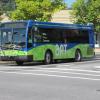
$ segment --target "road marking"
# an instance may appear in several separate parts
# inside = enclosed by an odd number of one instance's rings
[[[94,68],[100,69],[100,66],[94,66]]]
[[[36,70],[34,69],[39,70],[54,70],[67,71],[71,71],[84,72],[96,73],[100,73],[100,71],[86,70],[79,69],[71,68],[67,69],[69,68],[61,68],[63,67],[57,68],[52,68],[48,67],[50,68],[46,68],[34,67],[2,67],[2,69],[0,66],[1,70],[3,69],[7,70],[5,69],[23,69],[21,70],[26,69],[28,70],[26,71],[31,70],[31,69],[32,68],[32,70]],[[96,67],[96,66],[95,65],[95,67]]]
[[[56,75],[44,74],[31,73],[27,73],[17,72],[8,72],[0,71],[1,73],[5,73],[9,74],[7,73],[11,74],[15,74],[28,75],[41,76],[45,76],[54,77],[61,78],[65,78],[78,79],[87,80],[96,81],[100,81],[100,79],[89,78],[81,77],[76,77],[68,76],[60,75]]]
[[[52,69],[65,71],[74,71],[83,72],[87,72],[96,73],[100,73],[100,71],[98,71],[86,70],[77,69],[73,69],[69,68],[70,69],[66,68],[49,68]],[[41,69],[50,69],[48,68],[38,68]]]
[[[17,71],[28,71],[28,72],[34,72],[34,71],[37,71],[37,72],[47,72],[47,73],[62,73],[63,74],[63,73],[66,73],[66,74],[84,75],[84,76],[100,76],[100,75],[88,74],[87,73],[85,74],[85,73],[79,73],[79,71],[78,70],[71,70],[71,71],[78,71],[78,72],[67,72],[67,71],[70,71],[69,69],[66,69],[66,71],[65,70],[61,70],[61,69],[57,71],[58,70],[54,71],[54,70],[50,70],[50,69],[47,70],[46,68],[44,71],[43,69],[40,70],[40,69],[34,69],[34,70],[23,70],[23,69],[21,69]],[[87,70],[83,70],[81,72],[83,71],[83,72],[95,72],[96,73],[95,71],[87,71]],[[3,70],[3,71],[7,71],[10,70],[13,71],[13,69],[7,69],[7,70]],[[17,69],[15,70],[16,71]],[[100,74],[100,71],[99,74]],[[1,70],[2,71],[2,70]]]
[[[50,73],[62,73],[63,74],[63,73],[68,73],[68,74],[76,74],[76,75],[87,75],[87,76],[100,76],[100,75],[94,75],[94,74],[77,73],[77,72],[62,72],[62,71],[50,71],[50,70],[27,70],[27,71],[30,71],[31,72],[31,71],[34,72],[34,71],[37,71],[37,72],[48,72],[49,73],[50,72]],[[26,70],[25,70],[26,71]]]

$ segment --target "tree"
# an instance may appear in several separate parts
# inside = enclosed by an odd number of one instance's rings
[[[41,21],[48,21],[50,20],[53,13],[58,10],[66,8],[65,7],[65,2],[64,4],[63,0],[16,0],[16,7],[17,7],[15,11],[13,11],[11,15],[11,19],[16,20],[27,20],[29,19]]]
[[[76,19],[76,23],[93,23],[96,31],[99,32],[100,32],[100,0],[77,0],[73,5],[73,12]]]
[[[4,12],[6,15],[10,15],[8,14],[15,9],[15,0],[0,0],[0,14],[1,16]]]

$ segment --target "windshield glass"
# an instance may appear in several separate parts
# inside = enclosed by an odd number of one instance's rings
[[[13,28],[15,29],[11,28],[13,29],[1,29],[0,34],[0,45],[2,46],[11,47],[11,49],[14,45],[15,48],[15,46],[18,47],[18,45],[20,49],[21,48],[25,47],[25,42],[26,44],[25,40],[26,42],[26,34],[25,36],[26,32],[25,28]],[[12,46],[11,46],[11,45],[12,45]]]
[[[19,29],[14,29],[13,35],[12,39],[13,37],[12,41],[13,43],[18,44],[22,46],[25,45],[26,37],[25,33],[26,33],[25,29],[23,28],[17,28]]]

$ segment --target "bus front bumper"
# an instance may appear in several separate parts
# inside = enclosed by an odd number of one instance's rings
[[[3,61],[24,61],[22,62],[26,61],[24,62],[33,61],[33,56],[31,55],[27,55],[29,56],[0,56],[0,60]]]

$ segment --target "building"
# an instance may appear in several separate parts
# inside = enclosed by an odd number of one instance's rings
[[[4,14],[0,16],[0,19],[2,19],[1,22],[6,22],[10,21],[9,17],[7,16],[5,15],[7,14]]]
[[[61,11],[54,13],[52,17],[51,22],[55,22],[64,23],[73,23],[75,20],[72,16],[71,12],[72,14],[72,10],[61,10]]]

